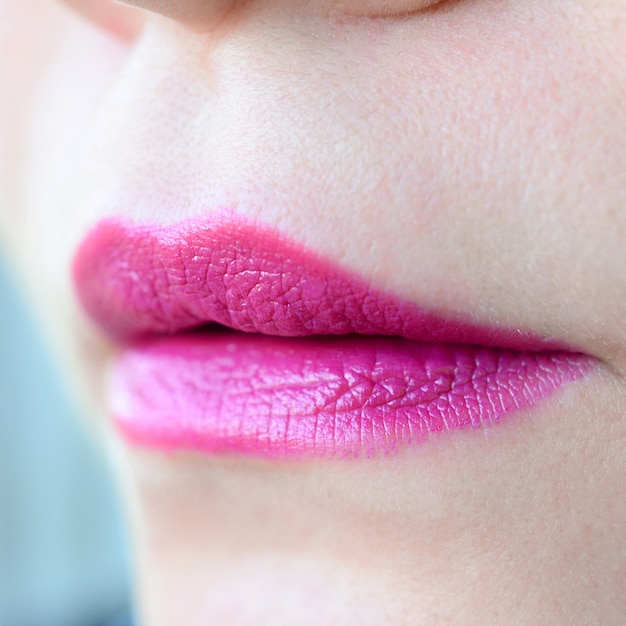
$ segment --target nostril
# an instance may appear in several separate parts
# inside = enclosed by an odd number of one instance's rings
[[[60,0],[66,5],[83,17],[102,29],[125,41],[132,41],[140,32],[144,19],[142,12],[132,7],[123,5],[113,0]]]
[[[219,20],[225,16],[234,8],[242,4],[247,0],[119,0],[124,4],[143,9],[177,21],[190,26],[198,26],[211,21]]]

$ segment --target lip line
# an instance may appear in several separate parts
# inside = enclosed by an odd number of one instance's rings
[[[77,292],[84,309],[96,324],[120,344],[142,337],[178,334],[185,331],[195,331],[213,323],[238,331],[281,337],[329,336],[350,334],[397,337],[417,342],[470,344],[532,352],[558,351],[579,352],[561,341],[518,329],[478,324],[462,320],[459,316],[427,310],[370,286],[359,276],[336,265],[285,237],[275,229],[243,218],[231,210],[220,210],[205,217],[188,219],[168,226],[140,223],[121,218],[105,218],[89,232],[76,252],[72,268]]]

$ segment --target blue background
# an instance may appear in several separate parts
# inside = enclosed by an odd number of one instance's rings
[[[102,453],[83,427],[61,388],[58,373],[22,300],[16,291],[0,257],[0,626],[81,626],[101,623],[128,605],[128,571],[124,537],[118,501]]]

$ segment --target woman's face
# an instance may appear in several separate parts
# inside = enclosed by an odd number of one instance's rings
[[[91,24],[51,0],[0,0],[0,188],[0,219],[5,245],[70,371],[69,384],[85,398],[110,445],[129,506],[138,574],[138,599],[146,625],[181,624],[620,624],[626,614],[626,497],[626,24],[623,0],[366,0],[138,1],[139,10],[98,0],[68,0]],[[533,361],[534,382],[515,364],[517,408],[487,428],[455,428],[406,445],[377,446],[385,453],[353,459],[252,453],[190,444],[190,436],[144,445],[113,429],[105,380],[124,350],[83,312],[85,287],[72,282],[72,261],[101,222],[128,226],[112,247],[122,260],[147,231],[181,242],[181,224],[209,223],[221,233],[234,220],[267,235],[285,254],[322,259],[328,272],[351,277],[396,302],[471,326],[470,343],[486,328],[535,338],[526,344],[493,340],[499,348],[565,347],[579,366],[578,374],[537,393],[555,372]],[[157,379],[178,389],[188,372],[166,360]],[[106,277],[93,283],[107,315],[112,303]],[[481,406],[494,399],[486,392],[473,398]],[[170,416],[181,434],[186,416]]]

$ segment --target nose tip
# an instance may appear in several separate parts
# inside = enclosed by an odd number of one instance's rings
[[[124,4],[147,10],[189,25],[200,25],[227,15],[232,8],[243,3],[243,0],[119,0]]]

